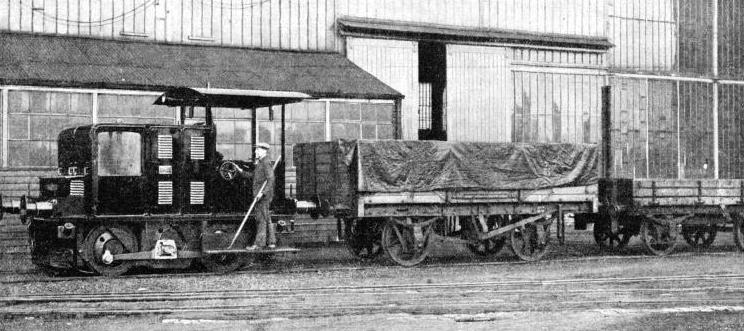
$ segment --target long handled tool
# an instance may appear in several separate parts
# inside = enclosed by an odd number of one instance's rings
[[[253,201],[243,219],[230,244],[227,249],[231,249],[242,231],[247,221],[255,206],[258,201],[259,196],[261,196],[266,186],[268,181],[265,181],[262,185],[260,189],[258,194],[254,197]],[[281,156],[279,156],[273,165],[272,170],[276,170],[275,169],[281,159]],[[271,226],[269,223],[267,226]]]

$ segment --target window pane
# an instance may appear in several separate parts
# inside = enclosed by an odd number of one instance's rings
[[[362,127],[362,139],[376,139],[376,125],[372,124],[363,124]]]
[[[313,121],[325,121],[326,117],[325,116],[325,102],[307,102],[307,108],[308,120]]]
[[[28,122],[28,115],[25,114],[15,115],[10,114],[9,117],[9,135],[10,139],[29,139]]]
[[[332,121],[360,121],[360,104],[356,103],[338,102],[330,102],[330,117]]]
[[[141,175],[141,139],[139,133],[131,132],[101,132],[97,134],[98,148],[98,174],[102,176],[137,176]]]
[[[332,135],[332,139],[360,139],[360,132],[359,124],[333,124],[331,131]]]

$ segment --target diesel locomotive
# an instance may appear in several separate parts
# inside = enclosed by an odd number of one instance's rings
[[[250,179],[235,175],[236,167],[251,172],[254,164],[240,160],[224,160],[216,150],[216,133],[211,107],[239,107],[255,113],[257,108],[280,107],[283,116],[285,104],[301,101],[309,97],[303,93],[181,88],[169,91],[156,100],[156,104],[181,107],[180,123],[176,125],[120,124],[97,124],[64,129],[58,136],[58,176],[39,178],[40,196],[2,201],[2,212],[18,214],[23,223],[27,223],[33,263],[51,274],[67,270],[78,270],[110,276],[120,275],[136,265],[157,268],[186,268],[198,261],[210,271],[224,272],[240,268],[250,257],[242,249],[253,240],[251,221],[241,233],[236,232],[253,198]],[[277,193],[273,205],[277,211],[297,205],[283,197],[283,169],[277,169]],[[292,224],[288,216],[277,215],[272,221],[278,224]],[[194,118],[194,107],[204,107],[204,118]],[[271,253],[294,251],[279,248]]]

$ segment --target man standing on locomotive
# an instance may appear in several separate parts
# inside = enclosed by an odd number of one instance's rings
[[[254,208],[257,222],[256,233],[255,239],[253,245],[246,247],[246,250],[257,250],[265,246],[273,250],[276,246],[276,237],[270,219],[270,212],[269,208],[273,197],[274,189],[274,177],[273,168],[267,154],[270,147],[267,143],[257,143],[255,152],[256,161],[253,177],[252,189],[254,198],[257,202]],[[239,172],[243,173],[242,169],[238,168]]]

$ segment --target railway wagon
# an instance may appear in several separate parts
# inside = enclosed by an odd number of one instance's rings
[[[710,246],[715,239],[718,231],[732,229],[735,243],[740,250],[744,250],[744,179],[717,179],[679,178],[640,179],[615,177],[612,170],[613,156],[612,118],[611,89],[607,86],[602,88],[602,140],[601,177],[598,184],[599,213],[576,215],[577,227],[583,228],[586,223],[593,222],[594,240],[603,248],[610,250],[622,249],[634,235],[639,235],[648,252],[655,255],[665,255],[671,253],[677,244],[679,235],[691,246],[699,248]],[[706,159],[704,167],[708,167]]]
[[[744,232],[742,225],[744,210],[744,184],[742,180],[682,179],[637,180],[626,179],[604,179],[600,181],[599,188],[603,201],[601,213],[579,215],[579,223],[594,222],[594,239],[603,249],[618,250],[626,246],[632,236],[639,235],[648,252],[655,255],[665,255],[671,253],[677,244],[679,235],[690,245],[696,248],[705,248],[713,243],[719,231],[726,231],[732,228],[734,240],[739,249],[744,250]]]
[[[479,143],[393,140],[373,141],[356,140],[297,144],[294,149],[297,171],[299,199],[314,200],[330,209],[344,223],[346,242],[356,256],[370,257],[383,252],[396,263],[407,266],[418,264],[428,255],[431,240],[442,239],[466,244],[474,253],[485,255],[497,253],[507,242],[519,258],[529,261],[540,259],[549,250],[551,225],[557,221],[558,236],[563,239],[563,213],[594,213],[598,210],[597,189],[597,161],[599,152],[596,145],[552,144]]]

